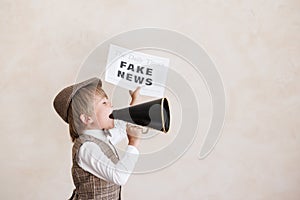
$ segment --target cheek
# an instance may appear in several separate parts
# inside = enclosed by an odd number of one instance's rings
[[[109,116],[111,114],[111,110],[109,109],[102,108],[101,111],[97,112],[96,110],[96,115],[97,121],[100,126],[104,126],[106,128],[112,128],[114,127],[114,123],[113,119],[110,119]]]
[[[103,112],[97,112],[96,117],[97,117],[97,121],[102,122],[103,122],[103,121],[105,118],[105,116]]]

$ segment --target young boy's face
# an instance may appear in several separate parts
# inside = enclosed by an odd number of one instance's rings
[[[97,96],[95,99],[94,109],[96,120],[95,122],[97,126],[97,128],[102,129],[110,129],[114,127],[114,120],[110,118],[109,117],[109,116],[112,112],[112,105],[110,101],[105,97],[101,97]]]

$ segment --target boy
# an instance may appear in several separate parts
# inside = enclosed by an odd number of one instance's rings
[[[139,152],[136,147],[138,146],[139,142],[137,135],[141,133],[141,128],[134,126],[125,125],[123,122],[115,120],[109,118],[109,115],[112,111],[112,106],[102,88],[102,83],[100,79],[96,78],[92,78],[82,82],[63,89],[55,98],[53,103],[56,111],[64,121],[68,123],[71,138],[74,143],[72,150],[72,175],[75,188],[72,195],[71,200],[78,199],[84,200],[88,199],[103,200],[117,200],[121,199],[121,185],[125,184],[133,170],[138,158]],[[127,149],[123,157],[120,159],[114,145],[127,136],[125,132],[127,132],[128,144]],[[139,87],[134,92],[130,92],[132,99],[130,105],[135,104],[139,94]]]

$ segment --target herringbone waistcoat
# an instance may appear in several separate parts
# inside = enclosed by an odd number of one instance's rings
[[[121,186],[111,183],[99,178],[88,172],[84,170],[79,166],[77,162],[79,149],[82,144],[86,142],[93,142],[97,144],[101,149],[106,156],[115,164],[118,162],[118,158],[108,144],[94,137],[87,135],[82,135],[75,140],[72,151],[73,162],[72,171],[73,181],[76,187],[74,194],[74,199],[79,200],[91,200],[89,199],[98,200],[117,200],[121,199],[120,196],[121,190]]]

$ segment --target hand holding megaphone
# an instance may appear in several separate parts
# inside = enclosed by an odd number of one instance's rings
[[[140,94],[141,87],[139,85],[134,91],[130,90],[129,91],[130,97],[131,95],[131,100],[130,105],[134,105],[138,103],[136,102],[139,102]]]
[[[128,145],[131,145],[137,147],[139,145],[140,141],[140,137],[142,133],[143,129],[142,131],[143,128],[139,126],[133,125],[128,123],[126,126],[126,130],[128,139]]]

